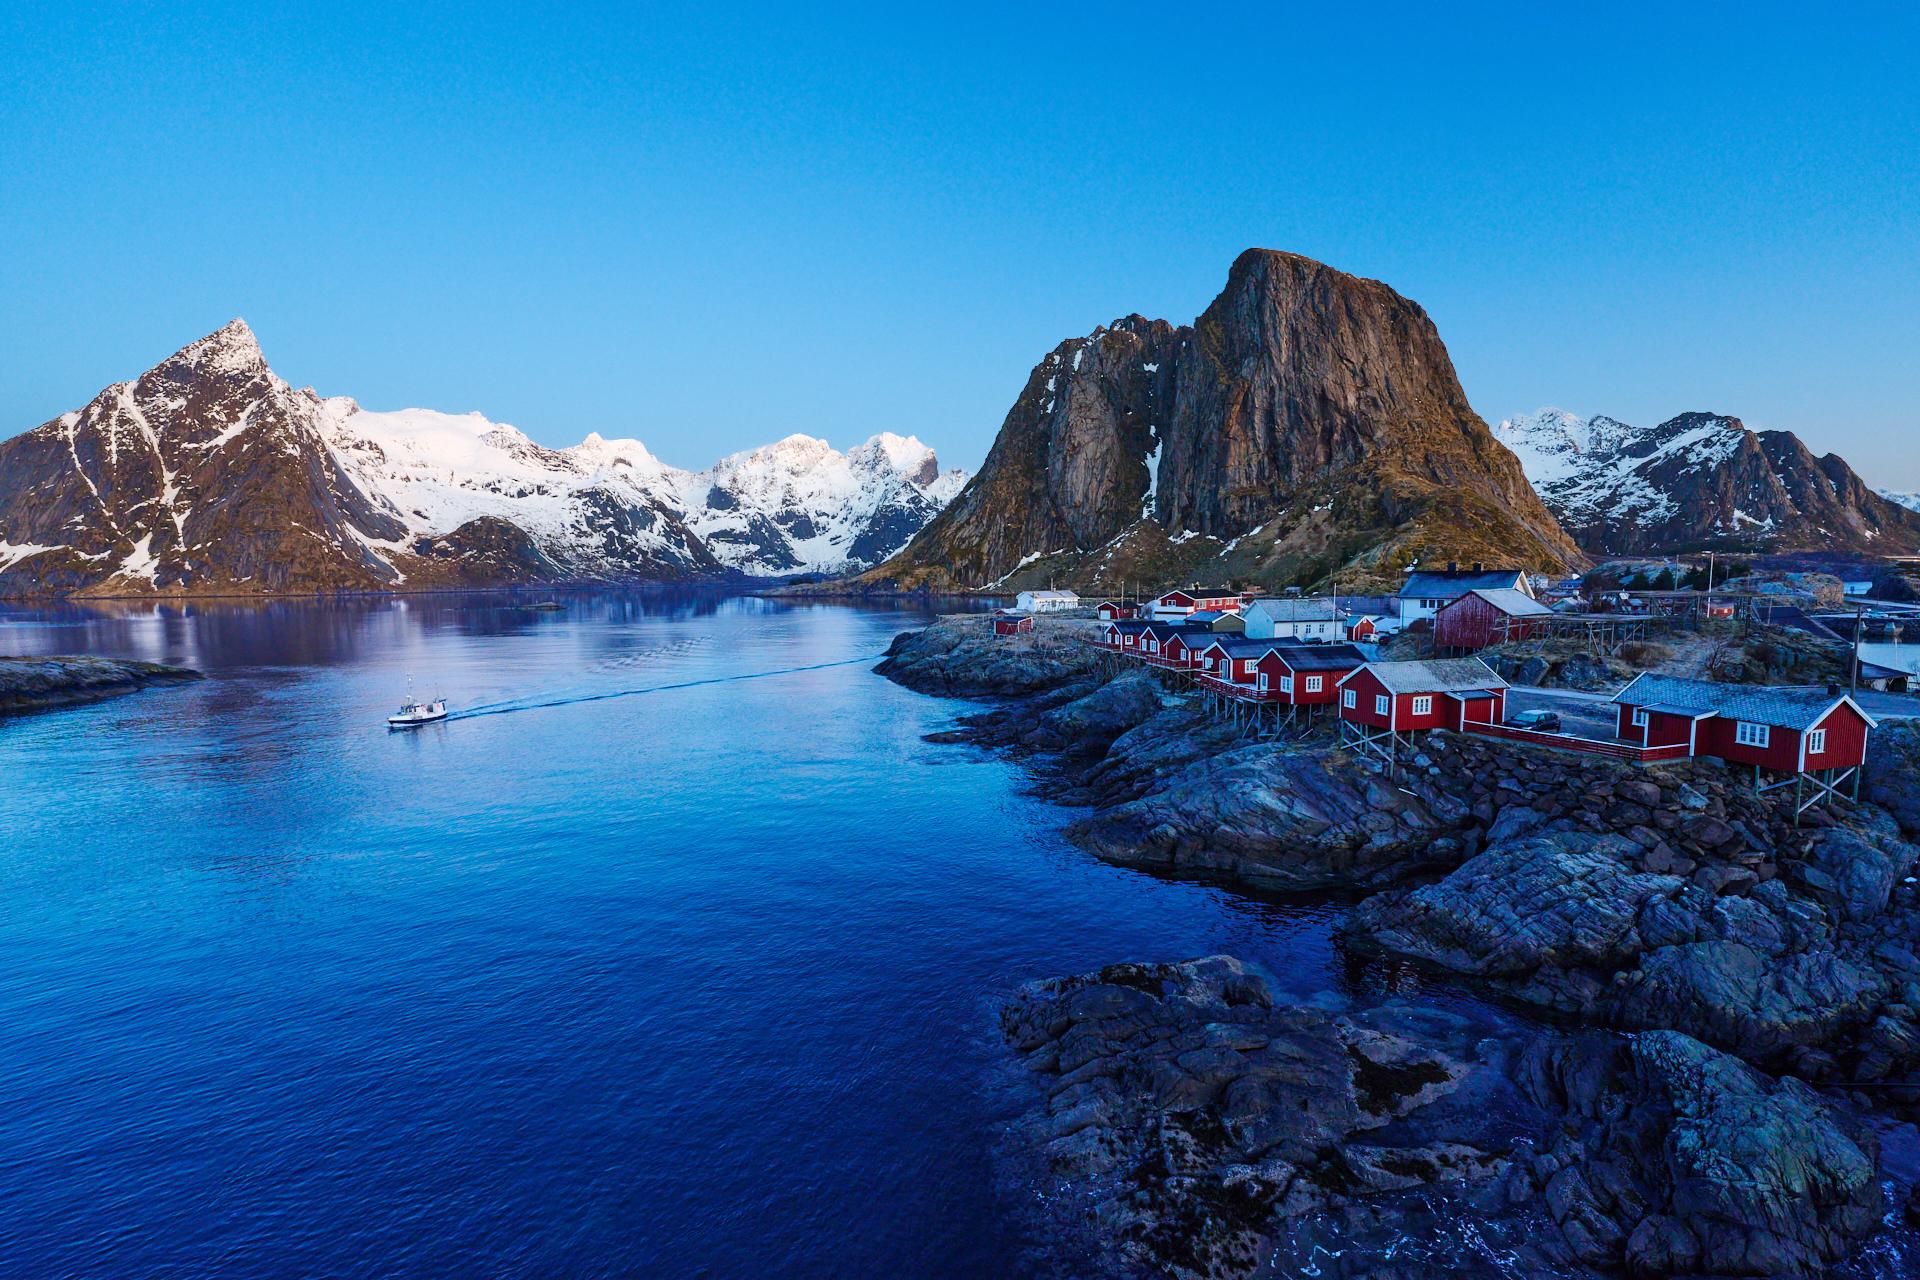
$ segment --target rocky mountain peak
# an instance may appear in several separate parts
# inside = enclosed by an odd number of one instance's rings
[[[146,376],[216,378],[228,378],[272,375],[255,334],[244,319],[236,318],[211,333],[182,348],[156,366]]]
[[[1056,345],[1031,372],[978,476],[903,555],[873,575],[913,585],[1005,586],[1016,569],[1097,586],[1131,577],[1240,576],[1281,585],[1350,570],[1377,575],[1412,558],[1512,559],[1537,568],[1561,567],[1579,558],[1506,452],[1470,408],[1434,326],[1421,308],[1380,282],[1358,278],[1297,254],[1254,248],[1235,259],[1222,292],[1191,326],[1131,315]],[[1137,544],[1159,557],[1149,565],[1128,549]]]
[[[1837,455],[1816,458],[1791,432],[1753,432],[1738,417],[1711,411],[1687,411],[1645,428],[1607,417],[1582,418],[1558,409],[1504,419],[1496,435],[1515,453],[1542,500],[1585,550],[1597,555],[1683,552],[1704,549],[1905,551],[1920,545],[1920,525],[1909,512],[1873,493]]]

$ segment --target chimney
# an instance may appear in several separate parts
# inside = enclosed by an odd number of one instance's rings
[[[1472,570],[1477,573],[1483,572],[1485,567],[1483,562],[1472,562]]]
[[[1447,564],[1446,569],[1448,573],[1454,573],[1458,572],[1458,563],[1454,561],[1449,561]]]

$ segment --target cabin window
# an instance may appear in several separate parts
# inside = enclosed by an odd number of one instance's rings
[[[1418,716],[1432,714],[1432,696],[1423,695],[1412,698],[1412,714]]]
[[[1635,709],[1632,714],[1632,724],[1638,728],[1648,728],[1650,721],[1649,713],[1644,709]]]
[[[1740,745],[1761,748],[1769,747],[1770,740],[1770,726],[1751,722],[1736,722],[1736,742]]]
[[[1321,691],[1323,686],[1323,677],[1316,675],[1307,675],[1305,679],[1305,692],[1310,693],[1316,693]]]
[[[1283,675],[1280,679],[1280,689],[1290,695],[1293,691],[1293,677],[1290,675]],[[1349,698],[1351,698],[1351,691],[1349,691]]]
[[[1391,708],[1391,699],[1386,695],[1376,695],[1376,714],[1386,716],[1390,714]]]
[[[1827,731],[1823,729],[1809,731],[1806,740],[1806,750],[1809,755],[1816,755],[1825,753]]]
[[[1351,689],[1343,690],[1342,705],[1346,708],[1351,709],[1356,707],[1357,703],[1357,692]]]

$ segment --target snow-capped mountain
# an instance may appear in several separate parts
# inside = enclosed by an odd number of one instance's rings
[[[1588,552],[1596,555],[1683,551],[1720,545],[1771,550],[1909,551],[1920,544],[1920,519],[1871,491],[1838,455],[1814,456],[1792,432],[1750,431],[1737,417],[1688,412],[1644,429],[1604,416],[1585,418],[1559,409],[1547,408],[1500,421],[1494,435],[1518,456],[1531,483],[1566,531]]]
[[[1920,512],[1920,492],[1898,492],[1886,489],[1881,489],[1876,491],[1883,498],[1907,509]]]
[[[0,445],[0,595],[141,592],[245,593],[568,580],[660,580],[861,568],[903,545],[965,479],[940,473],[932,452],[914,440],[884,434],[845,455],[802,436],[726,460],[703,473],[662,464],[640,442],[591,436],[571,449],[551,449],[478,414],[364,411],[354,400],[295,389],[271,372],[250,329],[238,319],[130,381],[109,386],[87,405]],[[723,536],[740,521],[765,529],[757,539]]]
[[[901,548],[956,494],[967,478],[962,470],[941,471],[935,453],[915,438],[884,433],[843,454],[822,440],[795,434],[767,446],[728,456],[704,471],[672,475],[687,521],[724,563],[750,574],[834,573],[871,567]]]

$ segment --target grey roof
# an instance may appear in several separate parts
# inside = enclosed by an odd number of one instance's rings
[[[1508,687],[1506,682],[1478,658],[1367,663],[1364,669],[1372,673],[1392,693],[1428,693],[1479,690],[1498,690]]]
[[[1395,598],[1420,598],[1451,599],[1477,589],[1515,588],[1517,583],[1526,581],[1524,573],[1516,569],[1505,570],[1461,571],[1412,571]]]
[[[1796,730],[1809,729],[1841,702],[1851,701],[1845,694],[1829,693],[1823,690],[1734,685],[1644,672],[1617,693],[1611,701],[1638,707],[1659,707],[1673,715],[1705,711],[1726,718]]]
[[[1395,609],[1393,596],[1358,595],[1350,596],[1344,594],[1334,598],[1341,614],[1351,617],[1364,616],[1382,616],[1392,614]]]
[[[1485,601],[1506,614],[1518,617],[1552,615],[1553,611],[1523,592],[1510,588],[1477,588],[1468,593]]]
[[[1278,622],[1331,621],[1336,617],[1331,599],[1301,598],[1262,598],[1250,602],[1242,608],[1243,615],[1257,608]]]
[[[1217,610],[1197,610],[1187,616],[1188,623],[1210,625],[1227,615],[1225,611]]]
[[[1018,592],[1036,599],[1071,599],[1077,601],[1081,598],[1074,591],[1055,589],[1040,589]]]

